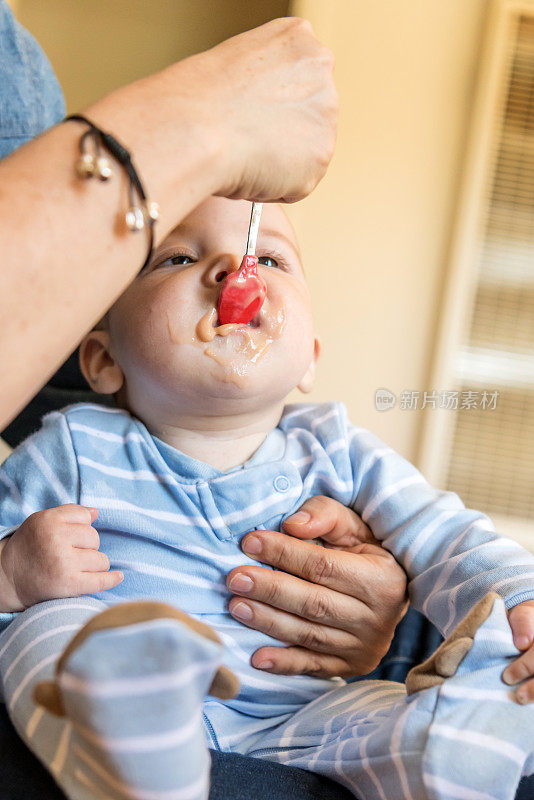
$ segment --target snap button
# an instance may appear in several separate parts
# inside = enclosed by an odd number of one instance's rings
[[[274,488],[279,492],[283,493],[288,491],[290,487],[290,482],[286,475],[278,475],[274,480]]]

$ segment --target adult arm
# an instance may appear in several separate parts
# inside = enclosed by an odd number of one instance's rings
[[[321,677],[365,675],[374,669],[388,650],[397,624],[406,609],[406,575],[388,552],[377,545],[369,529],[353,511],[330,498],[319,496],[305,502],[298,513],[287,519],[284,524],[285,533],[257,530],[243,538],[242,548],[258,561],[273,566],[275,571],[258,566],[237,567],[227,575],[227,586],[236,595],[230,602],[230,612],[237,618],[238,604],[249,606],[252,616],[243,623],[289,644],[285,647],[262,647],[252,655],[252,665],[278,674],[310,674]],[[327,543],[327,548],[307,540],[321,538]],[[249,550],[253,539],[262,549],[253,553]],[[238,576],[252,582],[235,583]]]
[[[289,18],[273,21],[115,92],[82,112],[129,148],[151,199],[158,201],[162,214],[156,228],[157,242],[209,194],[268,201],[300,199],[312,190],[323,174],[333,151],[338,102],[332,80],[332,54],[317,42],[307,21]],[[144,260],[147,243],[144,234],[131,234],[123,224],[127,201],[126,181],[117,165],[111,182],[82,181],[74,174],[82,125],[70,122],[58,125],[0,162],[0,295],[2,299],[0,349],[0,431],[21,408],[133,278]]]

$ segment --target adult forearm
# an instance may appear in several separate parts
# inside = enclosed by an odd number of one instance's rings
[[[158,242],[209,194],[269,201],[298,199],[310,192],[323,175],[333,151],[337,116],[337,97],[332,79],[333,56],[315,38],[307,21],[294,19],[279,19],[227,41],[206,52],[172,65],[163,71],[114,92],[84,111],[87,117],[112,134],[130,150],[150,198],[158,202],[162,213],[155,230]],[[130,233],[123,222],[128,200],[126,179],[117,165],[115,179],[106,183],[76,177],[77,144],[84,126],[71,122],[59,125],[0,163],[0,387],[0,430],[38,388],[127,285],[144,261],[147,245],[146,235]]]
[[[83,181],[75,175],[78,141],[84,128],[76,122],[56,127],[0,164],[0,251],[3,265],[14,265],[9,269],[0,269],[0,362],[2,377],[0,392],[0,430],[64,359],[82,336],[122,291],[139,269],[147,250],[146,232],[132,233],[125,227],[124,214],[127,208],[127,184],[121,169],[115,164],[115,177],[103,185],[94,180]],[[151,198],[160,203],[161,217],[155,229],[159,240],[197,204],[217,188],[215,164],[216,143],[193,133],[184,109],[182,129],[174,131],[171,150],[163,153],[157,136],[150,136],[150,121],[132,119],[132,114],[117,107],[116,99],[111,98],[86,111],[103,127],[114,132],[132,152]]]

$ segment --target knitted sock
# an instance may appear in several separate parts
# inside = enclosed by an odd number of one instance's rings
[[[534,772],[534,712],[532,707],[519,705],[515,700],[512,687],[505,685],[501,678],[504,668],[520,654],[514,644],[504,604],[501,598],[494,596],[489,600],[489,615],[485,610],[483,623],[474,630],[463,630],[460,638],[454,641],[455,646],[472,636],[472,643],[452,674],[441,683],[427,690],[430,695],[436,691],[436,702],[423,759],[423,776],[430,800],[466,797],[492,800],[513,800],[521,777]],[[437,659],[438,669],[444,666],[443,672],[451,671],[447,662],[447,640],[442,646],[446,656]],[[476,618],[476,606],[471,615]],[[488,603],[487,597],[479,605]]]
[[[70,798],[95,797],[134,800],[203,800],[209,793],[209,758],[202,725],[202,705],[218,667],[222,651],[221,645],[204,637],[177,619],[155,618],[123,626],[92,631],[68,656],[57,676],[63,712],[72,724],[73,769],[58,779]]]

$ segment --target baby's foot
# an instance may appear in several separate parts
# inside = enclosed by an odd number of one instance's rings
[[[208,796],[209,760],[202,725],[202,707],[205,696],[210,691],[226,697],[234,695],[239,685],[232,673],[219,666],[223,648],[212,630],[169,606],[148,602],[121,604],[94,617],[76,636],[59,660],[56,682],[37,685],[35,699],[54,713],[64,714],[72,723],[74,736],[73,747],[76,765],[71,781],[78,782],[78,791],[71,796],[79,796],[80,784],[90,790],[87,796],[157,800],[196,800]]]

